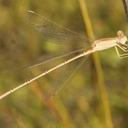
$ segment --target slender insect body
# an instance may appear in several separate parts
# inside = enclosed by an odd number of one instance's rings
[[[92,43],[92,48],[87,51],[83,52],[80,54],[74,57],[69,59],[58,65],[44,72],[28,81],[27,81],[24,83],[8,91],[2,95],[0,95],[0,99],[2,99],[7,96],[23,87],[27,85],[40,78],[57,69],[62,67],[67,64],[70,63],[75,60],[90,54],[96,52],[96,51],[100,51],[114,47],[115,47],[116,51],[118,56],[124,58],[128,57],[128,45],[127,41],[128,42],[127,38],[122,31],[118,31],[117,33],[117,37],[113,38],[106,38],[94,41],[93,45]],[[125,53],[121,54],[118,50],[118,48],[122,50]]]

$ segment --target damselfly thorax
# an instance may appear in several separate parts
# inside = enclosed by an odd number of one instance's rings
[[[118,56],[123,58],[127,57],[128,53],[128,45],[127,38],[124,34],[123,31],[118,31],[117,34],[117,36],[113,38],[105,38],[94,41],[94,43],[92,45],[92,49],[95,49],[96,51],[100,51],[114,47],[115,47],[116,51]],[[119,50],[117,49],[121,49],[123,52],[124,53],[119,53]]]

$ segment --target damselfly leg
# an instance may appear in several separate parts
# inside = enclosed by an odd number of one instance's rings
[[[119,45],[115,46],[115,49],[117,54],[120,58],[124,58],[128,57],[128,46],[125,45],[125,46],[118,44]],[[123,51],[123,53],[119,52],[119,49]]]

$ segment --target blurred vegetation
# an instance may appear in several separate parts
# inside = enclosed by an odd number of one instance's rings
[[[51,58],[68,53],[75,50],[83,48],[87,48],[90,44],[88,37],[88,30],[84,25],[87,19],[84,20],[81,10],[79,0],[56,0],[52,1],[48,0],[24,0],[20,1],[16,0],[0,0],[0,59],[0,95],[12,88],[15,87],[52,67],[77,54],[70,55],[59,59],[54,59],[48,60]],[[95,61],[91,56],[82,58],[55,71],[19,90],[11,95],[0,101],[0,127],[5,128],[15,128],[19,127],[24,128],[79,128],[77,127],[86,128],[108,128],[105,123],[104,116],[105,111],[102,111],[101,106],[102,102],[99,100],[103,98],[99,93],[100,87],[98,84],[98,80],[97,73],[94,71],[100,72],[92,62]],[[105,83],[105,92],[108,96],[109,106],[108,106],[111,112],[112,123],[115,128],[128,128],[128,105],[127,100],[128,96],[127,77],[128,73],[127,63],[128,65],[127,59],[119,59],[113,48],[99,53],[100,62],[102,67],[103,83]],[[117,36],[116,35],[117,30],[123,30],[127,35],[127,22],[123,8],[123,4],[121,0],[115,1],[107,0],[109,1],[97,0],[99,1],[91,0],[85,0],[89,12],[89,16],[91,20],[94,33],[96,39],[100,38]],[[27,10],[32,10],[38,13],[40,15],[28,14]],[[64,28],[68,28],[75,32],[80,33],[78,34],[71,33]],[[40,62],[44,62],[41,66],[31,67]],[[51,20],[42,20],[42,15]],[[64,27],[61,27],[55,24],[59,24]],[[82,35],[85,34],[85,39]],[[57,92],[57,95],[53,95]]]

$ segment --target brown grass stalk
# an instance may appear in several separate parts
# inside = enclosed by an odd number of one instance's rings
[[[100,94],[102,107],[104,115],[105,121],[105,126],[108,128],[113,128],[113,124],[112,120],[110,107],[109,102],[108,96],[105,86],[103,74],[99,58],[97,53],[94,53],[93,56],[93,64],[94,62],[97,78],[97,83]],[[88,37],[93,40],[95,39],[95,38],[93,30],[91,21],[88,11],[87,6],[85,0],[79,0],[80,7],[82,14],[85,25],[85,29],[87,30]]]

